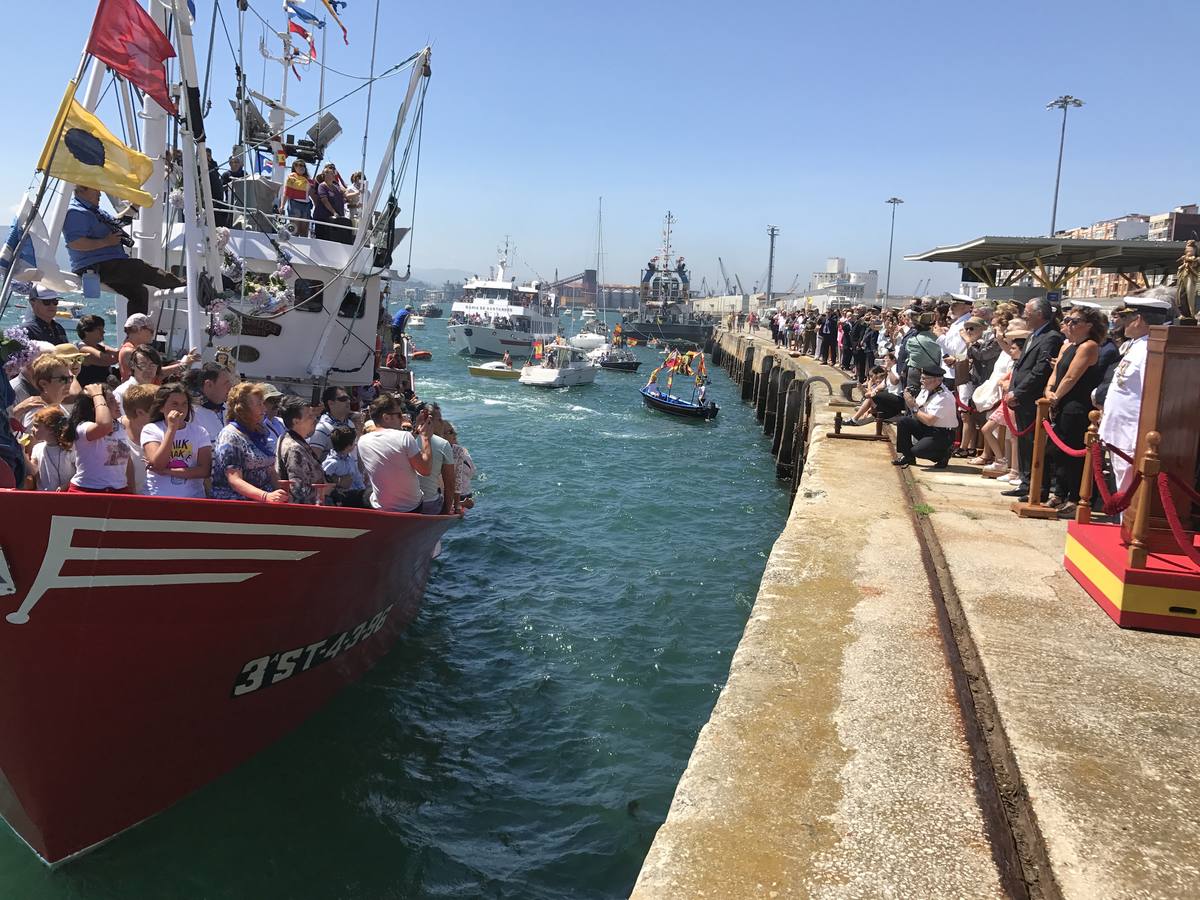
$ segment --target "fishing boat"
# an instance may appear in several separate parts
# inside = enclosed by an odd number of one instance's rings
[[[422,304],[417,308],[420,315],[426,318],[441,318],[444,313],[443,308],[435,303],[431,302],[427,302]]]
[[[3,490],[0,500],[0,814],[41,860],[54,865],[74,857],[154,815],[278,741],[379,661],[419,611],[435,546],[456,518],[302,505]],[[151,295],[150,315],[168,354],[199,346],[207,360],[234,360],[241,375],[311,398],[329,385],[368,386],[384,369],[375,349],[382,304],[379,278],[408,229],[395,225],[410,150],[416,152],[431,51],[426,47],[387,71],[410,71],[381,155],[357,225],[330,225],[317,237],[298,237],[294,222],[274,212],[289,156],[316,162],[341,130],[330,102],[306,119],[286,106],[288,72],[309,62],[309,46],[294,46],[286,17],[280,18],[282,93],[276,99],[251,91],[245,80],[250,60],[228,59],[241,147],[279,163],[233,183],[235,200],[216,209],[208,176],[202,107],[188,0],[165,0],[148,6],[101,3],[88,47],[121,46],[111,58],[84,56],[62,106],[107,117],[97,105],[111,88],[151,174],[122,174],[151,195],[128,239],[132,256],[155,266],[181,267],[187,287]],[[50,253],[34,265],[52,276],[69,189],[52,159],[41,171],[37,193],[23,205],[0,292],[0,312],[8,301],[26,240],[36,233],[49,237]],[[73,113],[57,118],[46,146],[64,155],[81,146],[111,148],[104,166],[79,156],[70,181],[109,191],[111,170],[132,152]],[[163,162],[169,151],[183,154],[173,176],[182,180],[182,191],[172,190]],[[169,95],[185,98],[171,124],[158,100]],[[178,55],[168,86],[163,45]],[[252,26],[244,3],[236,13],[238,33]],[[294,142],[292,120],[317,124]],[[217,211],[231,227],[216,229]]]
[[[662,342],[685,341],[694,346],[702,346],[712,336],[714,324],[693,312],[690,295],[690,274],[683,256],[675,256],[672,244],[672,228],[676,221],[669,211],[664,220],[661,248],[656,256],[652,257],[641,273],[638,312],[624,317],[622,324],[627,337],[642,341],[658,340]]]
[[[647,382],[640,390],[645,405],[656,410],[678,417],[700,420],[714,419],[720,409],[716,403],[705,398],[709,382],[703,353],[687,353],[672,351],[665,361],[652,372]],[[674,380],[677,376],[689,383],[691,389],[688,396],[680,396],[673,393]],[[658,381],[665,374],[666,378],[665,389]]]
[[[500,361],[492,361],[476,366],[468,366],[468,372],[470,376],[503,380],[516,380],[520,378],[521,370],[515,369],[511,366]]]
[[[534,342],[553,340],[557,332],[558,321],[551,303],[543,300],[540,284],[537,280],[523,286],[506,276],[510,247],[506,240],[497,264],[485,279],[475,277],[465,280],[463,298],[454,302],[447,330],[448,341],[452,349],[459,353],[471,356],[501,356],[507,352],[512,358],[526,358],[532,355]]]
[[[541,352],[543,357],[539,364],[528,363],[521,369],[519,377],[520,383],[532,386],[547,388],[560,388],[593,383],[599,370],[599,366],[592,362],[581,350],[565,343],[556,343],[548,346]]]

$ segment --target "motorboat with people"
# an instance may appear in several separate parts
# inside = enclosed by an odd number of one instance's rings
[[[552,296],[544,296],[538,280],[521,286],[506,274],[510,249],[507,241],[500,252],[500,260],[485,279],[475,277],[465,280],[463,298],[454,302],[447,330],[448,343],[455,352],[471,356],[502,356],[506,353],[515,358],[532,357],[534,343],[554,340],[558,330],[558,319],[554,312]]]
[[[661,248],[641,272],[638,312],[624,316],[622,323],[626,336],[641,341],[657,340],[663,343],[685,341],[694,346],[703,346],[712,335],[715,323],[706,316],[693,312],[690,291],[690,274],[684,257],[675,255],[672,243],[672,229],[677,220],[668,212],[664,220]]]
[[[595,311],[585,310],[580,331],[568,339],[568,343],[580,350],[587,351],[593,351],[607,344],[609,340],[604,322],[595,317]],[[589,319],[586,314],[590,311],[594,314]]]
[[[642,362],[633,351],[626,347],[606,344],[588,353],[589,358],[596,363],[603,369],[632,373],[636,373]]]
[[[423,318],[441,318],[444,313],[443,308],[434,302],[428,302],[420,304],[417,311]]]
[[[664,362],[652,372],[647,382],[640,390],[645,406],[678,417],[705,421],[715,418],[719,410],[717,404],[706,397],[709,381],[703,354],[672,351]],[[676,376],[691,387],[683,396],[673,392]],[[660,379],[665,373],[665,385],[660,383]]]
[[[516,380],[520,378],[521,370],[513,368],[511,364],[496,360],[484,363],[477,366],[468,366],[468,372],[470,376],[500,380]]]
[[[421,607],[436,543],[458,517],[281,503],[0,489],[0,722],[0,815],[45,863],[62,864],[160,812],[288,735],[384,656]],[[249,89],[251,63],[238,48],[214,45],[210,81],[199,79],[188,0],[112,3],[99,4],[77,80],[62,72],[66,93],[39,162],[37,185],[19,214],[0,290],[0,314],[17,281],[57,277],[63,220],[75,186],[95,222],[121,235],[121,258],[181,273],[186,285],[154,292],[148,299],[157,342],[169,358],[195,346],[207,361],[236,367],[239,376],[311,399],[330,386],[368,389],[385,368],[376,346],[383,312],[380,281],[408,228],[397,225],[401,194],[416,196],[414,172],[432,53],[428,47],[385,67],[390,79],[375,86],[376,127],[380,109],[390,109],[384,134],[373,134],[374,167],[357,221],[322,222],[312,237],[292,216],[278,214],[290,159],[310,165],[328,158],[342,101],[326,102],[311,115],[290,110],[286,90],[292,69],[317,64],[289,27],[289,10],[276,11],[261,52],[279,65],[284,87],[274,98]],[[239,138],[229,200],[212,196],[201,91],[234,98]],[[134,227],[98,209],[92,191],[137,203]],[[229,28],[257,32],[259,13],[241,3]],[[105,124],[119,118],[136,150],[120,142]],[[33,263],[22,255],[45,238],[48,251]],[[38,77],[54,80],[55,59],[45,58]],[[124,297],[117,297],[118,322],[130,312]]]
[[[426,318],[417,314],[410,314],[407,319],[407,328],[424,329],[426,326]]]
[[[548,388],[559,388],[593,383],[599,370],[599,366],[588,358],[584,352],[566,342],[557,342],[540,349],[541,357],[540,362],[527,362],[520,372],[519,379],[520,383],[532,386]]]

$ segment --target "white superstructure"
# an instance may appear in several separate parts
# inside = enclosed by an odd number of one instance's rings
[[[454,303],[447,330],[449,345],[453,351],[472,356],[502,356],[506,351],[512,358],[527,358],[532,355],[534,341],[553,341],[557,335],[558,321],[554,313],[552,299],[544,305],[537,280],[526,285],[518,285],[515,279],[506,279],[507,245],[501,252],[501,258],[485,280],[475,277],[465,280],[463,297]]]
[[[543,360],[538,364],[527,364],[521,371],[519,379],[521,384],[549,388],[559,388],[593,383],[600,368],[598,363],[592,361],[580,350],[568,344],[555,343],[545,349]]]

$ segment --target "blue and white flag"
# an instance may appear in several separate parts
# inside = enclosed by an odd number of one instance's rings
[[[289,0],[285,4],[285,10],[288,16],[294,16],[304,22],[316,28],[323,28],[325,24],[322,19],[298,5],[297,0]]]

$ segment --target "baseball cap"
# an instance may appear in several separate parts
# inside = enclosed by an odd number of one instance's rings
[[[125,322],[124,327],[126,331],[151,327],[151,321],[148,315],[141,313],[137,313],[129,316]]]

